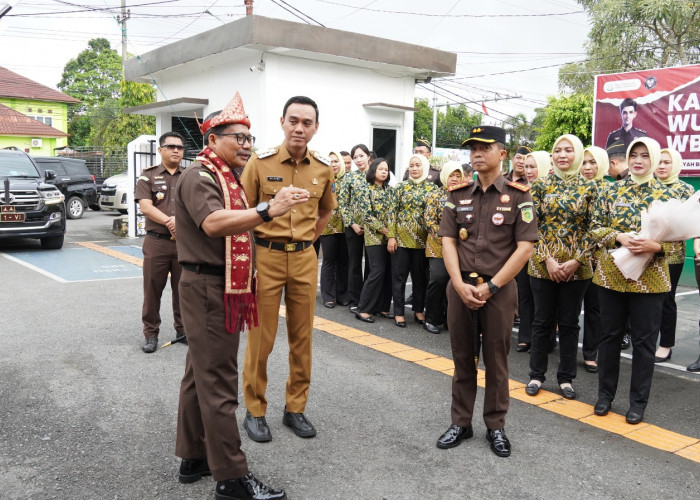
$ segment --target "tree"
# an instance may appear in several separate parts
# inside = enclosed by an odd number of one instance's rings
[[[538,150],[549,151],[558,137],[564,134],[574,134],[586,145],[591,144],[592,138],[592,117],[593,101],[592,94],[585,94],[579,93],[568,96],[548,98],[548,103],[544,110],[541,129],[535,145]]]
[[[416,143],[416,140],[421,138],[431,140],[432,134],[432,125],[433,113],[430,107],[427,99],[414,99],[414,107],[419,108],[414,114],[414,121],[413,142]]]
[[[559,84],[561,89],[577,92],[592,92],[595,74],[630,71],[658,67],[689,64],[700,62],[700,45],[699,41],[700,25],[700,3],[693,0],[576,0],[589,14],[591,28],[586,45],[587,59],[583,62],[567,64],[559,70]]]
[[[447,148],[460,148],[463,141],[469,136],[469,132],[472,127],[480,125],[483,115],[479,112],[470,113],[469,109],[465,105],[461,104],[457,106],[448,106],[444,113],[438,113],[437,120],[436,146]]]
[[[128,107],[150,103],[155,101],[156,93],[154,88],[148,84],[122,81],[120,91],[121,96],[119,102],[120,109],[115,119],[109,121],[102,134],[102,145],[110,147],[119,146],[124,146],[140,135],[155,134],[155,117],[131,114],[124,114],[121,109]]]
[[[538,134],[534,124],[528,121],[526,116],[523,112],[518,114],[504,121],[503,126],[505,128],[509,138],[508,143],[506,144],[509,154],[513,154],[518,147],[523,145],[532,147]]]

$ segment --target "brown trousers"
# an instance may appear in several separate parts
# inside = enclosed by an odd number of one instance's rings
[[[243,386],[246,409],[255,417],[265,416],[267,408],[267,401],[265,395],[267,384],[267,360],[274,346],[278,323],[279,310],[283,289],[285,298],[287,331],[289,348],[289,364],[290,370],[286,385],[286,405],[289,412],[300,413],[305,411],[311,376],[312,333],[317,286],[318,259],[312,246],[297,252],[277,251],[258,245],[256,249],[256,267],[258,271],[258,306],[259,326],[251,329],[248,333],[243,375]]]
[[[176,244],[175,240],[158,239],[147,235],[144,239],[142,251],[144,256],[143,265],[143,287],[144,297],[142,311],[143,332],[145,337],[158,336],[161,322],[160,311],[162,294],[170,273],[171,279],[172,302],[174,321],[174,328],[178,337],[185,332],[182,323],[180,308],[178,284],[182,271],[182,267],[178,262]]]
[[[517,309],[517,289],[514,279],[500,289],[498,293],[490,298],[483,307],[478,310],[479,328],[482,334],[481,358],[485,364],[486,382],[483,417],[488,429],[502,429],[505,425],[505,418],[509,405],[509,385],[508,356],[513,322]],[[447,286],[447,298],[448,302],[447,319],[455,368],[452,383],[452,397],[451,414],[452,424],[464,427],[471,424],[477,389],[477,372],[474,361],[474,352],[472,311],[462,301],[450,282]]]
[[[245,455],[240,448],[241,440],[235,415],[238,404],[238,366],[237,357],[240,337],[239,333],[229,334],[225,332],[224,295],[224,278],[184,270],[180,284],[183,317],[188,338],[189,345],[180,392],[176,444],[176,456],[190,459],[207,458],[214,480],[219,481],[241,477],[248,473],[248,469]]]

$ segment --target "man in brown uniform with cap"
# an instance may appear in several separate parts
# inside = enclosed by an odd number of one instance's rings
[[[514,155],[512,161],[512,170],[505,175],[507,181],[512,181],[519,182],[523,184],[529,184],[525,176],[525,159],[528,154],[532,152],[532,149],[526,146],[519,146]]]
[[[184,168],[180,165],[183,157],[184,149],[182,136],[176,132],[166,132],[159,139],[158,151],[162,159],[159,165],[146,168],[138,178],[134,196],[146,218],[146,236],[143,243],[143,281],[144,297],[142,311],[143,332],[145,339],[142,349],[144,353],[153,353],[157,349],[159,329],[161,322],[160,312],[161,299],[169,274],[171,278],[172,302],[176,341],[187,343],[180,313],[178,286],[182,267],[179,265],[175,240],[176,235],[175,214],[175,187]]]
[[[252,228],[275,217],[281,216],[294,206],[308,202],[308,192],[299,188],[287,187],[280,190],[274,204],[262,203],[253,209],[235,170],[244,167],[250,156],[254,140],[249,131],[250,122],[246,116],[240,97],[238,93],[224,110],[210,115],[200,127],[206,145],[194,164],[186,169],[177,187],[176,213],[178,222],[178,253],[183,269],[180,285],[183,320],[188,333],[189,347],[180,392],[176,445],[176,455],[182,458],[179,475],[180,482],[191,483],[211,474],[217,483],[214,497],[219,500],[240,499],[285,499],[284,491],[267,487],[249,472],[235,417],[238,400],[238,370],[237,355],[241,330],[257,325],[256,285]]]
[[[514,277],[533,253],[534,242],[538,237],[535,213],[528,186],[505,180],[500,170],[502,161],[506,158],[505,129],[489,126],[471,128],[470,136],[462,145],[469,145],[471,162],[478,175],[477,180],[465,182],[450,189],[439,231],[442,241],[444,262],[451,279],[447,287],[448,306],[447,319],[455,368],[452,383],[451,426],[437,441],[438,448],[450,448],[473,436],[472,417],[477,389],[476,348],[480,333],[483,340],[483,359],[486,371],[484,418],[487,428],[487,438],[494,453],[502,457],[510,456],[511,446],[504,432],[505,418],[509,405],[508,362],[512,322],[517,308],[517,295]],[[471,273],[476,273],[484,282],[469,284]]]
[[[318,107],[312,99],[302,96],[289,98],[284,107],[281,125],[286,139],[280,146],[254,155],[242,175],[242,182],[251,203],[269,202],[276,198],[282,187],[291,185],[307,190],[310,195],[309,202],[285,215],[255,229],[255,239],[258,268],[260,325],[250,330],[248,334],[243,375],[243,388],[247,413],[244,426],[250,438],[259,442],[271,441],[271,434],[265,418],[266,413],[267,361],[275,342],[282,291],[285,295],[286,315],[290,370],[286,385],[286,405],[283,415],[283,423],[294,431],[298,436],[308,438],[316,435],[316,430],[304,415],[310,383],[313,318],[317,287],[318,260],[312,245],[324,229],[336,204],[331,188],[329,161],[308,149],[307,145],[318,129]]]

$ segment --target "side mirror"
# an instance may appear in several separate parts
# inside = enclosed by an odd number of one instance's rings
[[[54,171],[52,170],[48,170],[48,169],[44,171],[44,177],[46,181],[50,181],[55,179],[56,177],[56,175]]]

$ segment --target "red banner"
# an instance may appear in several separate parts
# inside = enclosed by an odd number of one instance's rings
[[[614,143],[624,143],[626,147],[635,137],[648,136],[658,141],[662,148],[676,149],[683,158],[683,175],[700,176],[700,65],[684,66],[596,76],[595,97],[593,123],[593,144],[605,148]]]

